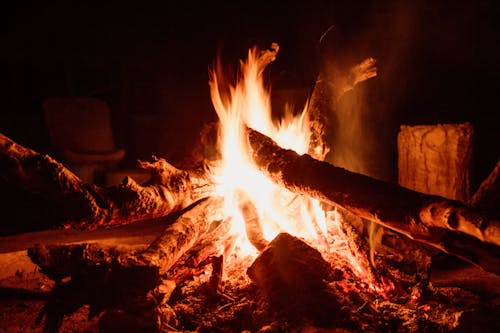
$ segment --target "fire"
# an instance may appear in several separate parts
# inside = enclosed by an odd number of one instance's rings
[[[336,214],[327,214],[317,200],[292,193],[278,186],[258,171],[249,158],[249,149],[245,129],[246,125],[270,137],[283,148],[292,149],[301,155],[308,152],[310,133],[307,112],[307,104],[299,114],[295,114],[290,110],[277,122],[272,119],[270,96],[270,90],[265,88],[263,74],[265,67],[275,59],[279,49],[278,44],[272,44],[271,49],[262,51],[255,48],[249,50],[247,60],[240,63],[240,73],[234,85],[223,80],[220,70],[211,72],[210,87],[212,101],[220,121],[219,147],[222,155],[221,165],[215,170],[215,177],[219,185],[218,192],[225,197],[225,214],[232,218],[232,231],[237,239],[234,249],[238,256],[256,256],[260,250],[280,232],[285,232],[302,238],[322,252],[326,259],[340,254],[350,265],[354,274],[367,283],[373,291],[379,289],[367,272],[368,260],[350,250],[345,236],[338,225]]]

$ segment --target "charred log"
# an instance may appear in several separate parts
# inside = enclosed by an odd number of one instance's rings
[[[302,321],[312,321],[315,325],[328,326],[333,325],[331,313],[341,311],[339,302],[327,287],[327,282],[334,279],[334,271],[329,263],[324,260],[319,252],[301,240],[286,233],[281,233],[272,240],[247,270],[247,274],[258,287],[261,296],[269,302],[272,308],[279,311],[279,317],[292,323],[293,326],[299,326]]]
[[[496,218],[500,218],[500,159],[490,174],[481,184],[479,188],[470,200],[469,203],[472,206],[480,209],[487,210],[492,215],[496,217]]]
[[[487,270],[500,274],[499,266],[500,262],[500,221],[488,220],[486,215],[459,202],[421,193],[346,170],[314,159],[307,155],[300,155],[290,150],[282,149],[269,138],[254,130],[248,129],[249,142],[252,149],[252,158],[259,169],[275,182],[294,192],[311,196],[329,204],[342,207],[355,214],[412,238],[480,265]],[[460,245],[450,240],[450,231],[463,233],[484,242],[492,243],[494,251],[480,251],[481,255],[474,252],[483,244],[477,244],[469,237],[462,237]]]
[[[124,269],[133,268],[151,271],[153,275],[165,274],[177,261],[180,257],[194,246],[203,236],[217,225],[222,223],[221,216],[222,197],[215,197],[206,199],[180,217],[165,229],[163,233],[144,250],[138,251],[125,247],[111,247],[96,243],[90,243],[63,245],[37,245],[27,250],[31,260],[40,267],[42,272],[55,282],[71,276],[76,276],[99,267],[120,267]]]
[[[213,190],[210,174],[205,166],[195,170],[185,171],[177,169],[163,159],[157,159],[152,162],[140,162],[141,167],[151,172],[152,176],[148,183],[141,185],[128,177],[119,186],[104,188],[83,182],[68,169],[51,157],[22,146],[0,133],[0,171],[2,179],[5,183],[24,192],[36,194],[46,201],[49,209],[53,208],[59,210],[59,221],[54,221],[53,226],[64,225],[68,227],[76,227],[86,229],[123,224],[143,219],[161,217],[184,208],[202,198],[209,196]]]
[[[89,304],[94,314],[109,310],[105,318],[128,318],[139,325],[142,319],[147,321],[147,331],[159,331],[155,323],[162,321],[158,318],[166,313],[155,308],[158,306],[165,307],[169,294],[162,291],[173,283],[165,283],[164,277],[183,255],[191,249],[207,234],[220,230],[222,198],[217,197],[206,199],[180,217],[172,224],[167,227],[164,232],[143,251],[138,251],[128,248],[107,247],[100,244],[39,245],[29,249],[28,254],[32,261],[39,266],[43,273],[56,282],[56,286],[52,292],[52,298],[48,301],[42,314],[45,318],[46,331],[56,332],[64,316],[75,311],[84,304]],[[127,315],[130,311],[144,313],[147,317],[134,318]]]

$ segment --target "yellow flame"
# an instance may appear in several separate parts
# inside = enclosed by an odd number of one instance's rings
[[[248,126],[272,138],[282,147],[292,149],[299,153],[306,153],[309,145],[309,129],[305,112],[295,115],[289,110],[279,122],[273,122],[269,91],[264,87],[263,72],[266,66],[275,59],[279,48],[277,44],[273,44],[270,50],[260,51],[256,48],[251,49],[248,54],[248,59],[241,63],[241,75],[234,86],[229,86],[227,90],[229,95],[224,103],[220,87],[228,82],[220,82],[216,74],[212,73],[210,83],[212,101],[220,120],[220,148],[222,155],[222,164],[217,173],[221,193],[226,199],[226,214],[236,215],[237,205],[234,194],[236,190],[242,190],[250,196],[259,213],[263,234],[267,240],[271,240],[280,232],[285,231],[308,238],[317,237],[317,229],[308,221],[314,213],[313,205],[309,203],[310,199],[301,198],[277,186],[257,170],[249,159],[248,155],[249,149],[244,132],[244,125]],[[236,217],[233,221],[233,229],[245,232],[245,228],[236,222],[244,223],[244,219]],[[319,216],[316,220],[323,219]]]
[[[345,245],[347,241],[337,225],[335,236],[327,229],[327,218],[319,202],[311,198],[295,194],[276,185],[257,170],[250,158],[245,126],[250,127],[270,137],[282,147],[295,150],[299,154],[308,153],[310,134],[307,116],[307,104],[301,113],[295,114],[289,109],[279,122],[273,122],[269,90],[264,87],[263,72],[267,65],[275,59],[279,48],[277,44],[273,44],[269,50],[260,51],[256,48],[249,50],[247,60],[240,63],[240,73],[234,85],[221,80],[220,71],[211,73],[211,77],[209,82],[212,101],[220,121],[219,146],[222,156],[221,165],[214,171],[219,193],[225,197],[225,214],[232,217],[231,231],[236,235],[240,255],[258,255],[255,247],[251,245],[246,235],[247,231],[245,219],[240,211],[237,193],[245,192],[257,210],[262,234],[266,241],[270,241],[280,232],[286,232],[304,239],[324,253],[330,253],[342,250],[354,273],[361,276],[366,275],[365,269],[356,256]]]

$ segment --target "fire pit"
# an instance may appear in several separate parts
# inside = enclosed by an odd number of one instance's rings
[[[469,204],[419,192],[339,168],[325,161],[329,149],[324,124],[324,103],[334,103],[357,84],[378,75],[374,59],[368,58],[333,81],[321,76],[304,110],[287,114],[277,123],[271,116],[269,91],[264,86],[263,71],[276,58],[279,47],[274,43],[269,50],[250,49],[236,82],[223,81],[222,68],[213,69],[210,82],[212,100],[220,121],[207,132],[217,136],[217,152],[191,169],[179,170],[163,159],[139,163],[153,175],[146,184],[138,184],[128,177],[119,186],[104,188],[84,183],[54,159],[21,146],[3,135],[0,139],[4,178],[12,186],[42,196],[49,205],[62,207],[58,220],[68,228],[100,229],[146,219],[169,219],[168,226],[147,246],[142,248],[97,242],[79,242],[75,244],[39,244],[28,249],[28,256],[54,284],[39,317],[48,333],[58,331],[66,318],[85,307],[101,332],[144,332],[179,331],[220,332],[383,332],[450,331],[456,328],[467,328],[466,316],[480,312],[479,318],[489,318],[498,314],[498,299],[465,289],[432,283],[431,267],[440,261],[445,268],[456,257],[482,272],[482,279],[496,279],[500,272],[500,222],[489,218],[486,211],[475,209],[482,203]]]

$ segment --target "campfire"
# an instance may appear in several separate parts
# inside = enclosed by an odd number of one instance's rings
[[[273,43],[269,49],[252,48],[243,60],[237,78],[228,78],[221,64],[212,70],[209,83],[212,101],[220,121],[208,125],[202,143],[213,144],[212,153],[190,169],[178,169],[161,158],[140,162],[141,167],[151,172],[151,179],[142,185],[127,177],[120,185],[106,188],[85,183],[54,159],[22,146],[2,135],[0,141],[4,180],[13,186],[41,196],[51,205],[62,207],[59,222],[66,227],[88,230],[111,227],[146,219],[169,221],[164,231],[145,249],[91,242],[74,244],[39,244],[27,250],[29,257],[53,283],[51,293],[39,317],[48,333],[58,331],[65,319],[83,307],[89,307],[89,318],[96,318],[100,331],[162,332],[167,331],[232,332],[382,332],[449,331],[458,326],[463,313],[480,306],[482,299],[466,289],[434,286],[431,282],[430,267],[439,258],[454,257],[494,276],[500,274],[500,232],[498,221],[489,218],[479,194],[467,203],[415,191],[340,168],[325,161],[331,144],[327,140],[324,103],[333,103],[359,83],[377,77],[376,61],[370,57],[354,66],[332,83],[322,75],[303,110],[288,110],[277,120],[271,111],[270,92],[264,79],[266,67],[277,57],[279,46]],[[483,193],[494,186],[496,170],[484,184]]]

